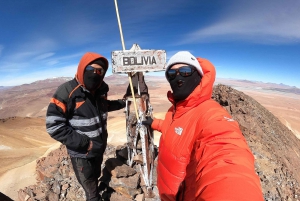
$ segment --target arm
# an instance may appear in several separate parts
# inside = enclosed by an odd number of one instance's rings
[[[163,120],[154,118],[153,120],[151,117],[146,117],[146,120],[142,121],[143,126],[144,125],[151,126],[151,128],[160,132],[162,132],[161,130],[163,122]]]
[[[109,87],[104,81],[101,85],[101,86],[98,91],[98,92],[102,98],[103,99],[105,99],[107,107],[107,110],[108,112],[118,110],[123,108],[127,105],[126,104],[124,99],[112,100],[107,100],[107,94],[109,90]]]
[[[117,99],[119,100],[107,100],[108,110],[108,112],[122,109],[123,108],[126,106],[126,102],[122,99]]]
[[[200,124],[203,129],[201,132],[201,138],[196,141],[195,147],[198,147],[195,152],[198,163],[196,170],[196,194],[197,200],[224,200],[225,198],[229,200],[263,200],[261,187],[259,179],[254,169],[254,157],[249,148],[245,139],[240,131],[238,123],[232,119],[228,113],[220,107],[211,105],[210,115],[207,113],[206,120],[200,123]]]
[[[152,124],[151,123],[151,128],[160,132],[162,132],[162,130],[163,120],[154,118]]]
[[[64,90],[62,87],[60,87],[51,100],[47,110],[46,117],[46,127],[47,131],[51,137],[65,145],[69,148],[73,150],[78,150],[86,151],[88,148],[90,140],[88,136],[84,135],[82,135],[73,130],[74,129],[70,126],[68,124],[67,114],[66,113],[67,107],[62,98],[57,95],[58,94],[62,94],[61,91]]]

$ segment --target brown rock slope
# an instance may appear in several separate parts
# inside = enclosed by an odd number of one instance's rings
[[[260,178],[263,190],[265,200],[297,200],[300,193],[299,183],[300,181],[300,175],[298,169],[300,166],[300,142],[290,130],[286,127],[272,114],[252,98],[230,87],[223,85],[217,85],[214,89],[213,98],[221,104],[240,124],[241,129],[256,159],[255,167],[256,171]],[[63,146],[61,148],[52,152],[48,156],[37,161],[37,176],[38,184],[26,188],[19,191],[19,197],[21,201],[26,197],[30,200],[84,200],[84,194],[82,189],[74,177],[74,173],[70,165],[70,161]],[[127,154],[122,152],[123,147],[108,146],[102,166],[101,191],[102,195],[108,200],[131,200],[135,199],[144,200],[143,190],[142,189],[143,183],[137,170],[124,166],[124,158],[121,157]],[[154,197],[146,200],[157,200],[157,189],[154,189]]]
[[[256,161],[255,169],[259,176],[260,177],[264,196],[266,200],[298,200],[300,193],[299,183],[300,181],[300,174],[299,170],[300,164],[300,142],[292,132],[285,126],[275,116],[253,99],[245,94],[225,85],[217,85],[214,89],[213,98],[217,101],[240,123],[240,127],[255,157]]]
[[[73,171],[70,158],[67,154],[66,148],[62,145],[59,149],[53,151],[46,157],[37,160],[36,172],[37,178],[37,185],[32,185],[18,191],[18,200],[22,201],[27,199],[27,201],[39,200],[44,201],[70,201],[68,200],[84,201],[85,197],[84,190],[78,182]],[[138,166],[129,167],[126,163],[127,149],[125,146],[120,146],[116,147],[111,145],[108,145],[104,155],[104,161],[102,164],[102,175],[100,179],[100,193],[104,200],[117,201],[121,200],[126,201],[131,201],[135,199],[144,200],[147,196],[147,201],[154,201],[159,200],[157,188],[155,187],[156,181],[156,174],[155,172],[153,181],[154,185],[153,194],[146,196],[145,192],[145,186],[140,173]]]

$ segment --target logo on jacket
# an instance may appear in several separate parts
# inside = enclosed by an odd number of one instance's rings
[[[233,122],[234,120],[234,119],[226,117],[225,115],[224,118],[225,119],[228,121]]]
[[[176,128],[175,126],[175,133],[179,135],[181,135],[183,130],[183,128],[179,127]]]

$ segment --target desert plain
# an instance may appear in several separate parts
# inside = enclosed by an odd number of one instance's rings
[[[8,196],[13,200],[17,200],[17,190],[36,183],[35,174],[35,170],[36,160],[41,157],[46,156],[50,151],[59,147],[60,143],[55,141],[47,134],[45,124],[45,115],[48,102],[44,102],[45,96],[43,96],[43,102],[36,99],[34,101],[42,105],[38,111],[32,112],[34,109],[27,108],[25,113],[18,113],[17,117],[0,118],[0,159],[1,163],[0,170],[0,192]],[[287,86],[273,85],[269,83],[252,82],[224,79],[217,79],[216,84],[223,84],[228,85],[252,97],[266,108],[272,113],[300,139],[300,93],[295,93],[289,90],[285,90]],[[151,77],[148,81],[146,76],[147,85],[149,89],[150,101],[153,108],[154,117],[163,119],[165,113],[171,105],[166,96],[167,92],[170,88],[164,77]],[[124,110],[120,110],[109,113],[108,124],[108,133],[109,131],[108,143],[115,145],[120,145],[126,143],[125,115]],[[125,77],[125,81],[121,83],[112,78],[105,81],[110,85],[109,99],[118,99],[123,97],[128,84]],[[154,139],[156,146],[159,143],[160,133],[154,132]]]

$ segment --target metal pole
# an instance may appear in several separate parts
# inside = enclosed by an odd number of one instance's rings
[[[116,11],[117,17],[119,28],[121,40],[123,50],[125,50],[124,38],[123,37],[122,28],[119,14],[117,0],[114,0],[115,4]]]
[[[121,23],[119,14],[117,0],[114,0],[115,4],[116,11],[118,22],[120,34],[122,46],[123,50],[125,50],[125,45],[123,36]],[[138,113],[136,102],[135,96],[132,83],[131,74],[132,73],[128,73],[128,77],[131,90],[133,100],[134,104],[135,111],[137,120],[140,124],[140,119]]]

